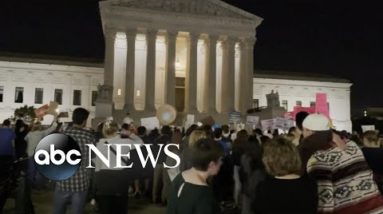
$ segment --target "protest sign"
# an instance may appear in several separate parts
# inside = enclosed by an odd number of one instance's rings
[[[141,126],[143,126],[147,128],[147,130],[152,130],[156,128],[160,128],[160,123],[157,117],[148,117],[146,118],[141,118]]]

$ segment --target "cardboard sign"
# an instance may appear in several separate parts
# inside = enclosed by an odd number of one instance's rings
[[[269,130],[273,130],[274,128],[274,119],[269,119],[267,120],[261,120],[261,122],[262,130],[266,131]]]
[[[246,123],[251,126],[255,126],[258,125],[260,119],[259,116],[247,116],[246,119]]]
[[[229,115],[229,123],[240,123],[241,121],[241,116],[240,112],[230,112]]]
[[[35,108],[35,112],[36,118],[42,118],[47,112],[49,108],[49,105],[47,104],[44,105],[36,109]]]
[[[141,118],[141,125],[147,128],[147,130],[152,130],[156,128],[160,128],[160,123],[157,117],[150,117],[146,118]]]
[[[375,131],[375,125],[363,125],[361,126],[362,130],[363,133],[367,131]]]
[[[58,103],[56,102],[51,101],[49,104],[49,108],[48,109],[47,114],[56,115],[58,114],[57,109],[58,111]]]
[[[325,93],[316,93],[316,99],[315,112],[320,113],[330,118],[329,115],[329,109],[327,99],[327,94]]]
[[[280,117],[278,117],[273,119],[263,120],[261,121],[262,129],[263,130],[265,131],[279,129],[283,130],[287,130],[295,125],[293,120]]]
[[[41,123],[43,125],[47,126],[52,124],[55,118],[55,116],[51,114],[48,114],[44,115],[42,120]]]
[[[279,117],[274,119],[274,129],[278,129],[287,130],[292,127],[294,126],[294,121],[289,119]]]
[[[195,115],[189,114],[186,116],[186,119],[184,125],[185,129],[189,129],[188,128],[195,123]]]

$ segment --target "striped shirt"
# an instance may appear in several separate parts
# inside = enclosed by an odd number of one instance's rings
[[[90,171],[86,167],[89,160],[89,150],[86,144],[95,144],[96,142],[95,136],[90,131],[77,127],[72,127],[68,129],[63,133],[73,138],[79,145],[81,151],[82,159],[81,164],[77,172],[70,178],[66,180],[58,182],[57,185],[58,189],[62,191],[75,192],[80,192],[87,191],[89,187]]]

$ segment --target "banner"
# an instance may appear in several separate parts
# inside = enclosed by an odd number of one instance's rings
[[[275,118],[274,121],[274,129],[278,129],[287,130],[294,126],[294,121],[289,119],[278,117],[280,118]]]
[[[279,129],[283,130],[287,130],[295,125],[293,120],[280,117],[277,118],[271,119],[261,121],[262,129],[263,130],[265,131]]]

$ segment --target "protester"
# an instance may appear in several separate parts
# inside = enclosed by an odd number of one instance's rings
[[[241,190],[241,184],[240,180],[239,173],[241,162],[241,158],[244,154],[246,151],[248,147],[248,138],[249,138],[248,134],[246,130],[242,130],[237,133],[237,137],[234,141],[233,146],[232,156],[233,166],[233,173],[234,187],[233,194],[234,200],[237,206],[239,203],[239,198]]]
[[[54,131],[57,127],[57,122],[56,118],[52,123],[50,127],[44,129],[40,121],[37,121],[33,122],[31,129],[28,134],[24,138],[27,143],[27,154],[29,159],[28,160],[28,177],[29,181],[33,184],[38,184],[38,186],[42,185],[43,180],[41,175],[37,172],[36,167],[36,165],[33,156],[36,148],[40,141],[45,137]]]
[[[25,139],[24,139],[27,134],[29,130],[28,125],[24,123],[24,121],[20,119],[18,119],[15,124],[15,132],[16,136],[15,141],[15,154],[17,159],[22,158],[27,156],[27,143]]]
[[[226,143],[228,148],[229,148],[230,151],[232,148],[232,133],[231,133],[228,125],[222,125],[221,130],[222,128],[222,141]]]
[[[312,114],[307,116],[303,122],[302,125],[303,134],[303,138],[302,142],[298,145],[298,149],[300,153],[302,161],[302,167],[303,171],[307,171],[306,170],[307,163],[311,156],[313,154],[317,151],[321,150],[325,150],[331,148],[333,141],[333,134],[330,129],[329,122],[328,118],[321,114]]]
[[[171,183],[180,172],[180,166],[176,166],[178,167],[173,167],[168,169],[164,169],[165,171],[163,174],[163,186],[164,184],[163,190],[165,193],[165,197],[162,201],[167,201],[167,197],[168,195]],[[180,130],[175,129],[172,135],[171,140],[171,144],[174,145],[178,145],[178,149],[176,146],[172,146],[168,149],[179,157],[181,156],[181,152],[179,148],[180,143],[181,145],[182,139],[182,134]],[[168,156],[166,159],[165,164],[168,166],[175,166],[176,164],[176,160]]]
[[[137,197],[143,196],[152,197],[150,196],[151,194],[150,183],[152,179],[153,175],[154,168],[149,165],[145,166],[147,167],[142,167],[140,170],[138,179],[135,182],[135,190],[134,195]],[[139,126],[137,129],[137,133],[139,138],[141,138],[144,143],[144,144],[153,145],[153,141],[154,141],[152,137],[146,134],[147,130],[144,126]],[[142,189],[141,191],[142,187],[143,185],[143,191]]]
[[[296,139],[295,142],[292,142],[296,145],[299,145],[300,143],[303,139],[303,122],[305,119],[309,114],[310,113],[303,111],[301,111],[297,113],[295,117],[296,127],[297,128],[296,132],[298,132],[295,134],[299,135],[299,139]]]
[[[75,174],[70,178],[66,180],[62,181],[56,183],[56,189],[54,195],[54,201],[53,214],[65,214],[68,206],[70,203],[72,210],[71,208],[73,214],[80,214],[84,212],[85,205],[87,193],[89,186],[89,174],[86,168],[86,164],[81,164],[79,168]],[[95,138],[90,131],[86,130],[85,128],[89,114],[89,111],[83,108],[77,108],[73,111],[72,116],[73,126],[67,128],[64,134],[68,135],[74,139],[79,145],[81,151],[82,157],[82,163],[88,163],[89,154],[88,148],[85,144],[95,144]]]
[[[370,212],[379,213],[383,212],[383,200],[373,179],[373,175],[367,164],[359,147],[353,142],[349,142],[344,149],[337,146],[328,149],[315,152],[308,162],[307,169],[309,176],[317,180],[319,198],[318,213],[368,213]]]
[[[364,148],[363,146],[362,151],[367,162],[369,166],[372,170],[374,174],[374,179],[376,182],[381,193],[383,194],[383,148],[380,147],[379,139],[378,135],[376,131],[366,131],[363,135],[363,142]]]
[[[288,132],[288,137],[291,137],[292,139],[292,143],[296,146],[298,146],[300,142],[301,138],[301,131],[296,127],[291,127]]]
[[[214,131],[214,141],[218,143],[222,148],[224,152],[224,156],[222,160],[222,165],[220,170],[218,174],[213,178],[212,185],[215,196],[223,207],[232,207],[236,205],[233,201],[234,189],[235,187],[233,175],[234,166],[233,165],[233,161],[230,148],[228,147],[227,143],[223,141],[222,136],[222,129],[217,127]],[[233,150],[235,146],[235,142],[233,148]],[[225,186],[225,188],[221,187]]]
[[[220,128],[215,128],[214,131],[214,140],[221,145],[224,150],[225,156],[228,156],[230,151],[230,148],[226,141],[223,140],[222,131],[222,129]]]
[[[330,129],[330,122],[328,118],[320,114],[310,114],[303,122],[303,133],[305,140],[301,143],[304,150],[303,157],[309,157],[307,164],[307,174],[316,181],[318,186],[318,213],[366,213],[374,211],[378,213],[383,211],[383,199],[378,190],[373,178],[372,172],[368,166],[359,147],[352,141],[345,143],[338,134],[333,133]],[[325,132],[324,136],[317,135],[321,132]]]
[[[13,146],[16,136],[12,129],[11,128],[11,124],[10,120],[7,119],[3,121],[2,126],[0,129],[0,156],[2,156],[2,158],[8,158],[13,159],[15,156],[14,146]]]
[[[284,213],[305,214],[316,213],[317,209],[317,194],[315,182],[310,180],[305,176],[301,176],[301,160],[297,148],[290,142],[283,138],[276,138],[265,144],[262,159],[267,171],[271,177],[268,178],[264,181],[260,182],[256,188],[255,197],[252,203],[256,214],[273,214]]]
[[[192,131],[188,139],[188,143],[186,147],[184,147],[181,153],[181,160],[180,171],[182,171],[192,168],[191,163],[190,150],[198,140],[205,138],[207,138],[206,134],[204,131],[200,130],[195,130],[193,131]]]
[[[186,130],[185,135],[182,140],[182,142],[180,146],[182,152],[184,150],[188,147],[189,142],[189,138],[190,136],[193,132],[193,131],[197,129],[199,127],[195,124],[192,125]]]
[[[11,186],[13,173],[12,170],[12,166],[15,156],[13,145],[16,135],[10,127],[11,124],[9,119],[3,121],[2,125],[0,128],[0,185],[0,214],[7,199],[11,193],[13,186]]]
[[[169,196],[167,210],[167,214],[213,214],[220,213],[220,208],[214,197],[212,190],[209,186],[207,181],[208,177],[216,175],[219,171],[222,163],[223,150],[219,144],[209,139],[201,139],[195,143],[195,144],[191,151],[192,168],[181,173],[176,177],[172,183]]]
[[[166,145],[170,143],[172,134],[171,128],[168,126],[163,126],[161,130],[161,134],[155,141],[153,148],[153,152],[154,154],[158,154],[159,152],[159,156],[158,161],[154,169],[153,180],[153,184],[152,197],[153,203],[160,203],[165,204],[166,196],[166,192],[162,189],[164,188],[163,177],[163,173],[166,173],[166,171],[163,167],[163,164],[166,160],[166,156],[163,149],[160,148],[162,148]]]
[[[124,171],[122,167],[130,165],[131,162],[137,162],[139,159],[132,160],[133,156],[132,154],[135,149],[135,145],[143,145],[143,141],[133,133],[125,130],[124,133],[129,138],[121,138],[118,132],[118,124],[113,121],[105,121],[103,129],[103,137],[97,144],[97,148],[105,157],[109,157],[109,167],[98,158],[95,158],[95,191],[97,202],[99,206],[99,210],[101,214],[107,214],[111,213],[120,214],[126,214],[127,212],[129,184],[134,182],[134,171],[133,169],[130,174],[128,171]],[[121,148],[121,154],[130,154],[130,161],[122,157],[119,161],[116,157],[116,148],[112,146],[116,144],[131,144],[131,149],[125,146]],[[108,155],[108,144],[112,145],[109,147],[110,151]],[[116,167],[118,162],[121,167],[119,168]]]
[[[262,160],[262,149],[255,135],[249,137],[248,147],[245,152],[241,157],[241,163],[239,172],[241,184],[241,199],[242,197],[241,204],[241,214],[250,214],[254,213],[251,207],[251,201],[255,196],[256,188],[259,183],[265,179],[266,175],[265,169]]]

